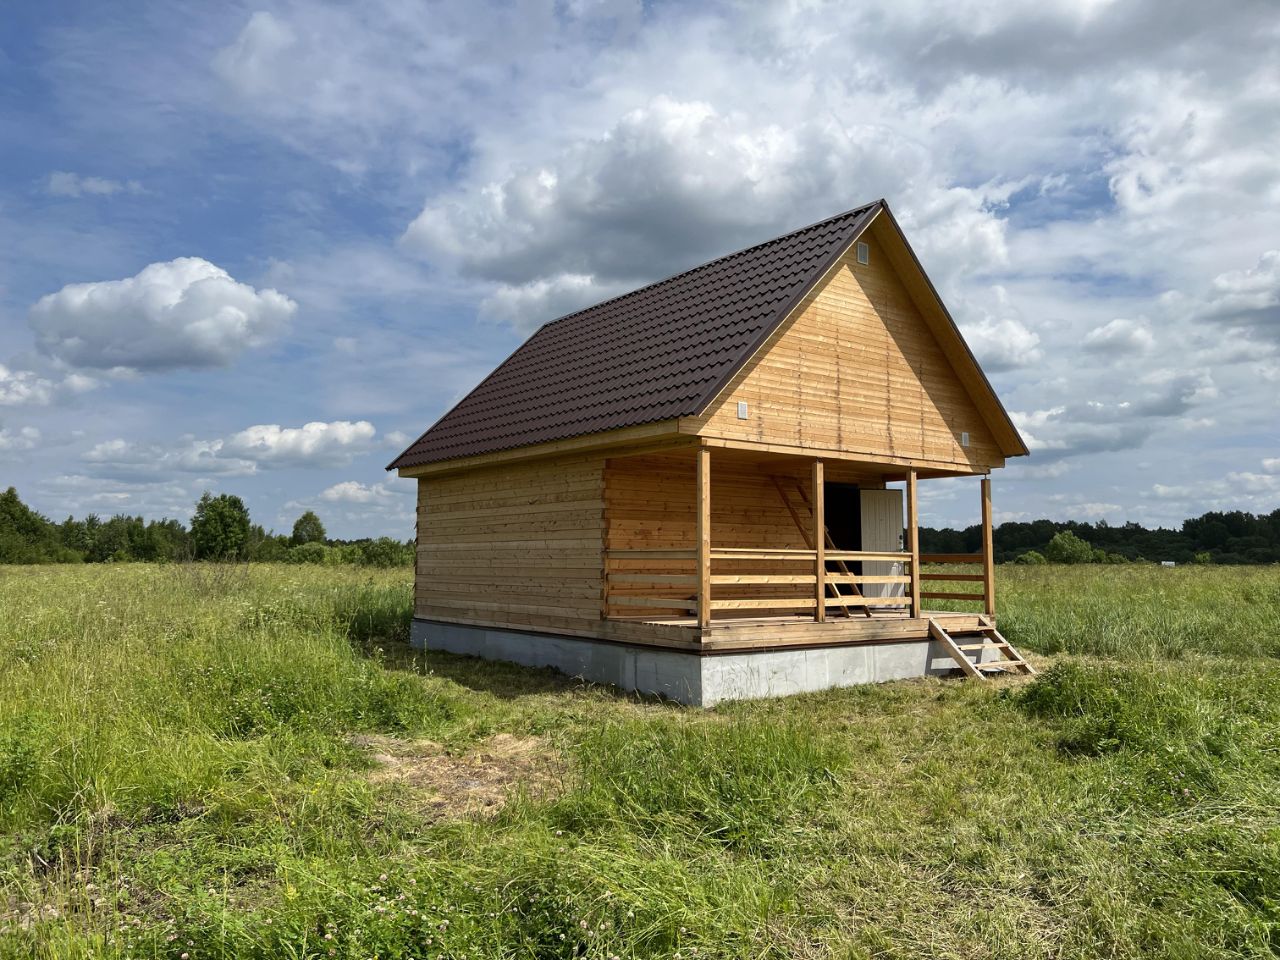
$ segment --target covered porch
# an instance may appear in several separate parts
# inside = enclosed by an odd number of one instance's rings
[[[602,613],[609,635],[712,652],[925,640],[933,619],[959,632],[971,632],[994,620],[995,606],[990,479],[979,477],[974,496],[981,517],[982,549],[974,554],[921,554],[919,542],[919,485],[923,480],[963,474],[881,462],[811,457],[702,446],[611,458],[604,472],[605,549]]]

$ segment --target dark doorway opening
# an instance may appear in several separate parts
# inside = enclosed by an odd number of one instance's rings
[[[829,482],[824,484],[824,514],[833,549],[857,551],[861,549],[861,501],[860,488],[855,484]],[[837,594],[853,595],[855,591],[851,584],[841,584],[836,587]],[[861,575],[861,563],[844,563],[844,568],[856,575]],[[827,572],[840,573],[842,565],[837,561],[826,561]]]
[[[825,513],[826,524],[835,550],[861,550],[861,500],[859,487],[854,483],[824,483]]]

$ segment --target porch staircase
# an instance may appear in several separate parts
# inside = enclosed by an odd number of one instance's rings
[[[977,628],[947,631],[937,619],[929,618],[929,635],[941,644],[968,677],[983,680],[996,672],[1035,675],[1034,669],[998,630],[986,615],[979,615]],[[984,662],[983,657],[989,650],[1000,653],[1000,658]]]

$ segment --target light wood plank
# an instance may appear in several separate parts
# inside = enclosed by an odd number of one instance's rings
[[[697,613],[699,626],[704,628],[710,625],[713,605],[710,582],[712,549],[711,542],[711,453],[709,448],[702,446],[697,450],[697,507],[696,522],[697,574],[699,581],[697,591]]]

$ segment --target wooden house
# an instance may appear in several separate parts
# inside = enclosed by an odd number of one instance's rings
[[[882,199],[546,324],[389,466],[418,481],[415,644],[561,670],[590,679],[702,704],[957,669],[978,677],[994,669],[1029,670],[996,631],[989,472],[1028,450]],[[975,477],[974,504],[982,519],[984,552],[973,556],[921,556],[917,534],[918,484],[938,477]],[[944,601],[951,612],[930,611],[930,601]]]

